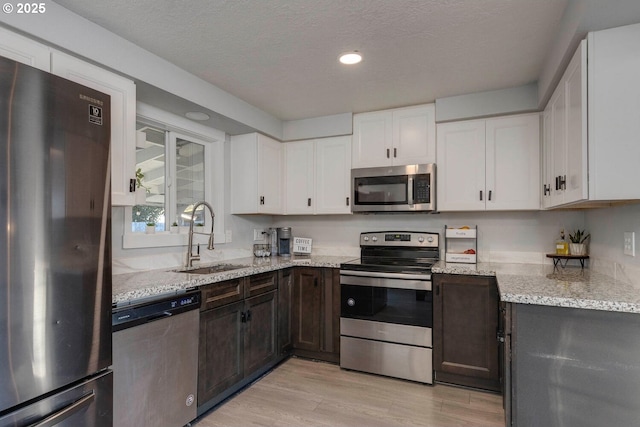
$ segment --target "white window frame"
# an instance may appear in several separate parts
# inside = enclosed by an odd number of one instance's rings
[[[176,138],[186,139],[205,146],[205,200],[213,206],[215,217],[214,232],[215,244],[225,243],[224,207],[224,144],[225,136],[224,132],[193,122],[189,120],[146,104],[137,102],[137,121],[169,132],[166,147],[169,174],[165,177],[168,190],[167,195],[169,199],[168,204],[175,207],[175,188],[173,182],[176,164],[175,153]],[[187,234],[171,234],[169,230],[150,234],[131,231],[132,206],[127,206],[125,210],[125,216],[123,242],[123,249],[185,246],[189,243]],[[206,243],[208,237],[201,235],[194,235],[194,243]],[[205,213],[205,230],[209,230],[211,218],[209,214]],[[165,220],[168,228],[174,219],[166,215]],[[175,212],[169,214],[175,216]]]

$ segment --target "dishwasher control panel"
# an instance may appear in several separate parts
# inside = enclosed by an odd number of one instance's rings
[[[191,310],[200,308],[201,297],[200,290],[179,295],[173,295],[166,298],[153,300],[142,303],[113,310],[112,315],[112,330],[113,332],[157,320],[175,315]]]

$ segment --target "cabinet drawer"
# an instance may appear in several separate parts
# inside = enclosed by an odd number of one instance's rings
[[[205,311],[210,309],[241,300],[244,298],[244,278],[239,278],[237,279],[229,280],[204,286],[201,288],[202,298],[201,311]]]
[[[277,273],[273,272],[268,272],[270,273],[266,273],[250,276],[248,280],[245,297],[247,298],[262,294],[277,289]]]

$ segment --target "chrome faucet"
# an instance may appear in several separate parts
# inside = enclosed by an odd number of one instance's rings
[[[200,260],[199,243],[197,247],[197,254],[193,254],[193,234],[199,234],[208,235],[209,237],[207,249],[212,250],[214,249],[214,217],[215,217],[213,209],[211,205],[205,201],[199,201],[193,207],[189,228],[188,239],[188,243],[185,268],[193,267],[193,261],[197,261]],[[201,206],[202,205],[207,207],[211,213],[211,232],[209,233],[195,232],[193,228],[194,226],[194,219],[197,208]]]

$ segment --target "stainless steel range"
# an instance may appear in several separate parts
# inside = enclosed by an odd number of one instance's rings
[[[340,274],[341,298],[340,343],[341,347],[340,366],[344,368],[433,384],[432,358],[432,338],[433,306],[431,276],[431,267],[439,258],[439,233],[397,231],[362,233],[360,237],[361,259],[341,264]]]

